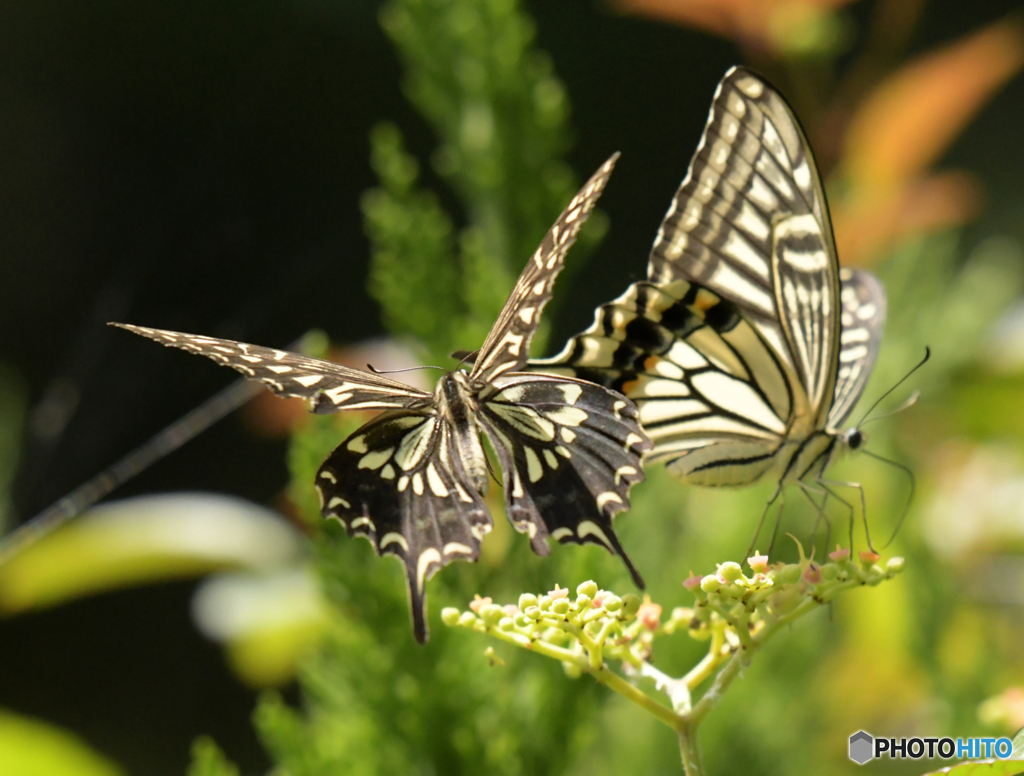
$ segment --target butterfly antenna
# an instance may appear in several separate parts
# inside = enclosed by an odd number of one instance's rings
[[[926,346],[925,350],[925,354],[921,361],[910,370],[898,381],[892,386],[876,400],[862,417],[860,421],[856,424],[855,428],[860,428],[872,411],[887,397],[930,359],[930,348]],[[901,410],[906,408],[901,406]]]
[[[460,359],[456,367],[458,370],[465,362],[474,363],[477,356],[479,355],[480,349],[473,351],[462,351],[458,350],[454,351],[450,354],[450,357]]]
[[[30,546],[70,521],[140,473],[190,440],[264,390],[262,384],[243,378],[234,382],[162,430],[109,467],[93,477],[11,532],[0,541],[0,566]]]
[[[366,365],[367,371],[372,373],[381,375],[390,374],[396,374],[414,371],[424,369],[435,369],[445,371],[442,367],[430,365],[425,365],[400,369],[390,370],[380,370],[368,363]]]
[[[920,396],[920,391],[916,390],[909,398],[896,408],[880,415],[878,415],[866,420],[862,420],[858,428],[862,427],[868,423],[888,417],[899,413],[916,404]]]
[[[910,482],[910,492],[904,508],[890,539],[885,544],[882,549],[887,548],[895,538],[903,523],[908,513],[914,497],[916,489],[916,479],[911,469],[905,465],[895,461],[863,449],[861,452],[875,459],[893,466],[904,472],[907,476]]]

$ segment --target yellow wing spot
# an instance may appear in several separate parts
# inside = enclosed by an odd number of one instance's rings
[[[543,449],[543,455],[544,459],[552,470],[557,470],[559,463],[554,453],[549,449]]]
[[[563,407],[545,413],[547,418],[564,426],[578,426],[588,419],[588,414],[584,411],[574,407]]]
[[[614,475],[614,480],[615,484],[619,484],[620,482],[625,476],[634,475],[638,473],[637,468],[627,465],[618,468]]]
[[[382,537],[380,544],[380,548],[382,551],[391,544],[398,544],[405,552],[409,552],[409,546],[407,540],[402,534],[395,532],[389,532]]]
[[[357,453],[367,453],[368,449],[365,443],[366,439],[366,435],[359,435],[354,437],[347,443],[346,448],[351,451]]]
[[[627,437],[624,444],[624,448],[628,451],[633,445],[640,444],[644,441],[642,437],[634,433],[630,433]]]
[[[408,475],[404,475],[399,478],[397,485],[397,490],[400,492],[404,492],[404,491],[408,485],[410,479]]]
[[[426,470],[427,477],[427,481],[431,491],[438,497],[445,497],[449,496],[449,492],[440,476],[436,470],[433,463],[429,463]]]
[[[573,443],[577,436],[575,432],[568,428],[562,427],[560,430],[561,438],[568,444]]]
[[[351,529],[354,530],[364,526],[368,527],[370,531],[376,532],[376,528],[375,525],[370,518],[363,516],[352,521],[351,525]]]
[[[566,537],[573,536],[574,532],[570,528],[564,527],[556,529],[551,533],[551,537],[556,540],[559,541]]]
[[[323,479],[327,480],[333,484],[337,484],[337,479],[332,472],[325,470],[320,472],[319,476]]]
[[[332,497],[328,503],[328,508],[332,509],[341,506],[347,509],[351,509],[350,503],[346,500],[338,496],[334,496],[336,497]]]
[[[567,459],[571,459],[571,454],[568,449],[560,445],[555,447],[555,452]]]
[[[543,476],[543,467],[535,451],[529,447],[524,448],[527,465],[527,471],[530,482],[534,483],[539,481]]]
[[[419,592],[422,593],[426,577],[426,573],[432,563],[442,563],[442,558],[440,552],[435,548],[429,548],[422,553],[419,557],[417,565],[417,584]]]
[[[381,467],[389,460],[393,452],[394,448],[386,448],[388,449],[370,452],[363,456],[358,463],[358,468],[375,470]]]
[[[443,554],[448,555],[457,553],[471,556],[474,553],[472,548],[464,544],[454,542],[450,542],[445,545],[443,549]]]
[[[314,485],[316,491],[318,496],[320,508],[322,511],[325,505],[324,499],[324,495],[319,485]]]
[[[483,537],[492,530],[492,526],[487,523],[483,523],[479,524],[473,525],[470,528],[470,532],[478,541],[482,541]]]
[[[612,491],[608,491],[597,496],[596,503],[599,510],[603,510],[606,504],[610,502],[621,504],[623,503],[621,497],[616,493]]]
[[[581,539],[591,535],[595,537],[606,547],[610,550],[614,549],[608,538],[601,528],[597,524],[592,521],[584,521],[579,524],[578,534]]]
[[[383,479],[390,480],[394,479],[395,475],[395,471],[390,463],[385,465],[381,471],[380,475]]]
[[[412,475],[412,484],[414,492],[417,496],[423,495],[424,485],[422,476],[418,471]]]
[[[621,420],[622,418],[621,414],[621,410],[627,406],[625,402],[620,400],[614,402],[613,407],[613,414],[615,418]]]

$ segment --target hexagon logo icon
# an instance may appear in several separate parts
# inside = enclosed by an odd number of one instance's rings
[[[849,758],[858,764],[862,765],[873,759],[873,737],[869,734],[862,730],[850,736],[849,741]]]

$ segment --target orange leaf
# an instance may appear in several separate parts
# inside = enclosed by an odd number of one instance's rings
[[[837,249],[843,265],[866,266],[888,249],[911,237],[963,225],[979,211],[981,198],[980,185],[968,172],[947,172],[930,176],[902,185],[890,187],[863,187],[850,196],[834,199],[831,209]]]
[[[939,50],[921,57],[889,77],[864,102],[852,120],[846,134],[846,168],[852,185],[890,185],[909,180],[935,162],[994,92],[1024,65],[1024,29],[1016,21],[1002,20]]]

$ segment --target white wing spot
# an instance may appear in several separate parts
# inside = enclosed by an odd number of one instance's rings
[[[314,374],[309,375],[295,376],[294,381],[305,387],[310,387],[324,379],[322,375]]]

